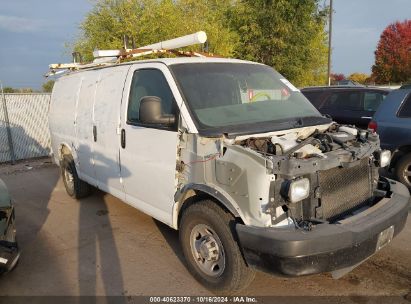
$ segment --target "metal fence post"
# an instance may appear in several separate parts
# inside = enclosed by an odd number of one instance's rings
[[[6,128],[7,135],[9,148],[11,159],[11,163],[14,164],[15,162],[15,156],[10,127],[10,124],[8,114],[6,101],[4,93],[3,86],[2,82],[0,80],[0,84],[2,95],[2,101],[5,120]]]

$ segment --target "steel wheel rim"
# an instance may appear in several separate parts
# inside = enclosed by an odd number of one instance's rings
[[[204,273],[209,276],[214,277],[219,277],[224,272],[225,266],[225,253],[220,239],[216,233],[208,225],[202,224],[198,224],[191,230],[190,237],[190,244],[191,252],[198,268]]]
[[[404,170],[403,175],[405,180],[406,180],[409,185],[411,185],[411,163],[407,165]]]
[[[74,178],[72,173],[68,168],[64,168],[64,177],[67,187],[71,190],[75,189],[74,188]]]

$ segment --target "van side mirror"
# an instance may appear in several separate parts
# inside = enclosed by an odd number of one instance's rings
[[[162,114],[161,98],[154,96],[145,96],[140,99],[139,116],[139,121],[145,124],[154,124],[173,125],[175,122],[175,116],[171,114]]]

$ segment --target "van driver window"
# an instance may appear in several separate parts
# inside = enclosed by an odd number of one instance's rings
[[[174,98],[170,88],[162,72],[156,69],[143,69],[141,70],[136,70],[134,73],[131,85],[128,108],[127,115],[127,121],[132,122],[139,122],[139,110],[141,98],[147,96],[156,96],[161,98],[162,108],[163,114],[175,114]]]

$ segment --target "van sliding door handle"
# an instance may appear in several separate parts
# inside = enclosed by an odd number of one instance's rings
[[[97,129],[95,125],[93,127],[93,134],[94,142],[98,141],[97,140]]]
[[[124,150],[126,146],[126,136],[125,129],[122,129],[121,132],[121,146]]]

